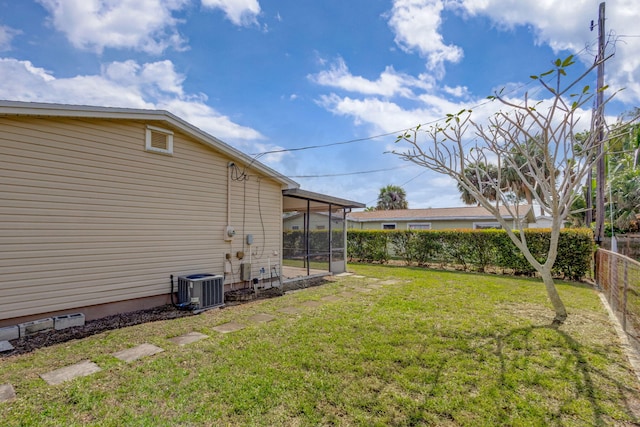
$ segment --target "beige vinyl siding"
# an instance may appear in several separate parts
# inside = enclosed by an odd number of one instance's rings
[[[254,173],[246,183],[232,182],[232,223],[239,235],[231,244],[222,239],[227,220],[227,165],[229,161],[210,148],[177,132],[174,136],[173,156],[145,152],[145,122],[74,119],[0,118],[0,285],[0,320],[9,318],[169,293],[169,276],[202,272],[222,274],[224,254],[241,250],[242,234],[251,233],[262,254],[281,250],[281,195],[279,183],[265,177],[261,178],[258,191],[258,179]],[[246,208],[245,227],[242,231],[243,208]],[[254,260],[254,272],[261,268]]]

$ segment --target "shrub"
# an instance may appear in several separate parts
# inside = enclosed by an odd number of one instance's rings
[[[347,255],[350,260],[355,260],[365,262],[375,262],[386,263],[389,258],[389,252],[387,247],[388,241],[388,235],[391,231],[375,230],[368,231],[362,230],[348,231],[347,248]]]
[[[464,269],[473,269],[484,271],[491,266],[511,271],[515,274],[534,275],[535,271],[504,230],[348,230],[348,260],[367,262],[387,262],[391,255],[401,258],[408,264],[416,263],[421,266],[433,262],[460,266]],[[590,229],[566,229],[561,231],[558,246],[558,254],[553,271],[558,276],[578,280],[586,276],[589,271],[594,249],[593,237]],[[524,231],[528,246],[532,254],[542,264],[546,259],[550,242],[550,229],[528,229]]]

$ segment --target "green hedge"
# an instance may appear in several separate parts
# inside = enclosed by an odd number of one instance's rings
[[[464,269],[473,269],[484,272],[489,267],[512,271],[516,274],[526,274],[531,275],[536,272],[513,243],[504,230],[348,230],[347,257],[352,261],[385,263],[392,258],[400,258],[410,265],[446,264],[460,266]],[[589,229],[566,229],[561,231],[558,248],[558,256],[554,265],[554,274],[561,277],[580,280],[590,271],[594,248],[593,235]],[[526,229],[525,233],[529,247],[532,253],[540,262],[544,262],[549,247],[550,229]]]

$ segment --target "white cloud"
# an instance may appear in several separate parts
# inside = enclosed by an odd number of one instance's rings
[[[452,87],[445,85],[443,88],[444,92],[453,96],[461,98],[462,97],[468,97],[470,93],[469,92],[468,88],[465,86],[460,86]]]
[[[3,83],[0,87],[0,99],[34,102],[45,102],[120,107],[151,109],[165,109],[220,139],[249,147],[253,141],[265,139],[258,131],[238,124],[206,104],[206,96],[202,94],[185,94],[182,85],[184,77],[175,71],[172,62],[166,61],[140,64],[132,60],[124,62],[115,62],[104,65],[99,75],[89,75],[66,78],[57,78],[49,71],[36,67],[30,61],[22,61],[11,58],[0,58],[0,73],[3,77]]]
[[[261,9],[257,0],[202,0],[203,7],[216,8],[221,9],[232,23],[239,26],[244,26],[257,25],[257,17],[260,13]]]
[[[259,132],[253,129],[245,127],[235,123],[227,116],[222,115],[203,102],[207,99],[184,100],[177,98],[169,98],[171,99],[162,100],[157,103],[156,108],[166,110],[184,119],[190,123],[212,135],[224,140],[226,139],[236,141],[241,145],[246,145],[246,140],[255,140],[264,138]]]
[[[11,50],[11,43],[14,37],[22,33],[21,31],[12,28],[7,26],[0,25],[0,51],[6,51]]]
[[[190,0],[36,0],[50,12],[52,25],[59,31],[64,33],[72,45],[80,49],[90,50],[100,53],[106,48],[131,49],[158,55],[168,48],[183,49],[185,41],[176,28],[178,22],[171,14],[183,8]]]
[[[447,62],[455,63],[462,60],[463,52],[460,47],[446,43],[441,33],[443,14],[448,11],[460,14],[469,19],[481,16],[489,18],[497,28],[507,30],[520,26],[527,26],[533,35],[533,44],[550,46],[555,52],[568,51],[578,55],[579,59],[586,65],[592,64],[597,50],[597,27],[591,32],[590,25],[592,19],[597,25],[599,0],[577,0],[570,2],[560,2],[553,0],[523,1],[518,0],[394,0],[393,7],[387,15],[389,25],[395,35],[395,41],[405,52],[418,54],[428,59],[427,66],[439,78],[443,78],[445,73],[444,67]],[[607,54],[615,52],[615,56],[606,63],[607,83],[616,89],[625,88],[616,98],[623,102],[636,104],[640,99],[640,40],[637,36],[637,23],[640,19],[640,10],[637,6],[637,0],[608,0],[606,4],[606,33],[610,42]]]
[[[414,127],[420,123],[433,120],[441,116],[434,116],[432,112],[427,109],[420,109],[408,110],[395,103],[374,98],[356,99],[348,97],[341,97],[335,94],[323,95],[318,102],[322,107],[335,114],[352,118],[357,125],[368,125],[373,128],[372,133],[383,133],[396,131],[402,129]]]
[[[554,51],[567,50],[574,53],[582,53],[579,57],[586,65],[592,64],[597,50],[597,27],[591,32],[589,27],[592,19],[597,26],[599,0],[577,0],[569,2],[560,2],[552,0],[525,1],[513,0],[455,0],[455,6],[471,17],[479,15],[487,16],[499,26],[510,28],[517,26],[528,25],[534,31],[536,43],[549,45]],[[606,63],[606,82],[616,89],[627,88],[615,97],[624,102],[637,104],[640,99],[640,40],[637,29],[640,16],[637,0],[608,0],[606,4],[605,34],[614,36],[608,48],[607,54],[615,52],[615,56]],[[625,37],[625,35],[634,35],[637,37]]]
[[[445,44],[443,37],[439,32],[442,21],[441,16],[444,7],[443,0],[395,0],[392,9],[389,13],[389,25],[395,33],[395,42],[405,51],[411,53],[415,51],[428,59],[427,64],[428,68],[441,76],[444,71],[443,67],[445,62],[457,63],[463,58],[463,50],[459,46]]]
[[[420,79],[401,73],[396,72],[392,66],[387,66],[378,79],[373,81],[360,76],[355,76],[350,73],[347,66],[342,58],[339,58],[330,68],[317,74],[307,76],[310,80],[320,85],[343,89],[352,92],[368,95],[378,95],[388,97],[397,96],[410,97],[414,95],[410,87],[418,87],[424,89],[431,88],[432,84],[425,75]]]
[[[547,44],[557,51],[567,49],[577,51],[584,47],[585,42],[597,38],[597,31],[590,34],[589,27],[591,18],[597,21],[598,3],[591,0],[576,0],[569,2],[559,2],[551,0],[526,1],[512,0],[458,0],[455,4],[471,16],[484,15],[490,18],[501,27],[510,28],[520,25],[531,25],[538,44]]]

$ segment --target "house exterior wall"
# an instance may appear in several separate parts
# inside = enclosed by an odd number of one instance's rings
[[[82,312],[82,307],[167,295],[170,290],[169,277],[203,272],[223,274],[225,253],[232,253],[232,275],[227,275],[226,282],[239,281],[240,260],[235,257],[236,251],[245,251],[245,262],[251,252],[253,277],[282,246],[282,199],[280,183],[249,171],[248,181],[231,181],[231,224],[238,233],[232,242],[225,242],[223,235],[227,222],[227,179],[229,159],[180,132],[175,132],[173,156],[144,151],[146,123],[128,120],[54,119],[0,116],[0,327],[19,317],[73,310]],[[253,245],[250,252],[244,237],[253,234]]]

